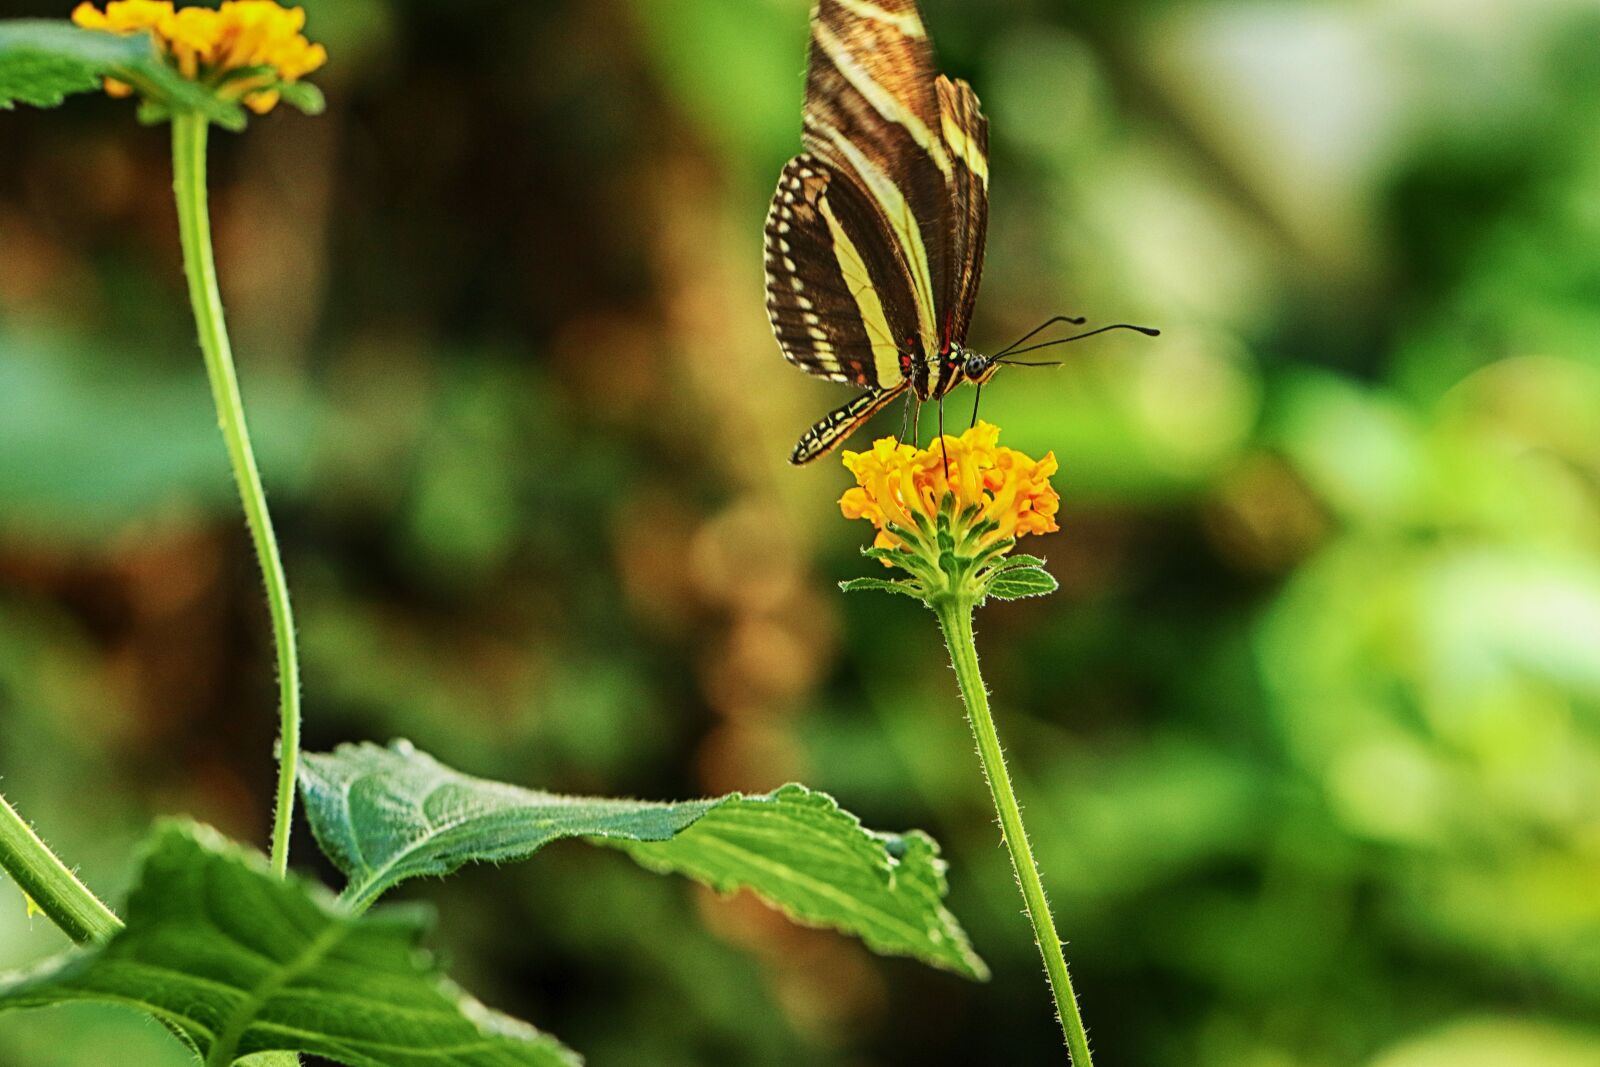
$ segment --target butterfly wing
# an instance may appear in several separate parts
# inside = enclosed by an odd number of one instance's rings
[[[820,0],[813,12],[803,138],[808,150],[848,177],[871,202],[890,245],[910,280],[917,316],[915,334],[925,352],[935,351],[942,340],[935,297],[945,290],[948,272],[949,158],[941,136],[942,120],[931,45],[913,0]]]
[[[790,361],[815,376],[892,392],[906,384],[900,340],[916,333],[917,313],[909,280],[867,196],[827,162],[809,154],[798,156],[785,167],[766,223],[766,271],[768,312],[780,347]]]
[[[967,82],[940,77],[937,84],[941,110],[941,132],[951,164],[949,187],[951,205],[949,271],[942,294],[941,310],[951,318],[951,335],[958,344],[965,344],[981,280],[985,253],[988,217],[988,124],[975,93]]]
[[[965,342],[982,271],[988,212],[987,124],[969,85],[938,76],[930,42],[914,0],[819,0],[812,14],[804,129],[806,153],[786,166],[766,227],[768,305],[775,333],[787,358],[814,375],[865,386],[869,391],[820,422],[799,444],[792,461],[805,463],[828,450],[909,385],[922,397],[942,397],[961,377],[960,361],[951,353]]]
[[[804,465],[831,451],[903,391],[897,389],[888,391],[869,390],[827,415],[801,437],[789,459],[793,465]]]

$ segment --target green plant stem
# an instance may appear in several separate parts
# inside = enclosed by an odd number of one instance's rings
[[[33,831],[4,798],[0,796],[0,865],[43,913],[74,941],[81,943],[104,941],[123,927],[121,920],[77,878]]]
[[[243,404],[226,328],[215,266],[208,211],[206,172],[208,120],[197,113],[178,113],[172,118],[174,187],[188,288],[217,413],[264,581],[275,638],[280,698],[279,778],[271,846],[271,865],[280,875],[286,871],[295,793],[295,779],[300,740],[300,694],[298,652],[286,577],[244,415]]]
[[[994,723],[980,672],[972,624],[973,602],[963,596],[944,596],[932,603],[945,637],[1007,847],[1046,970],[1073,1067],[1093,1067],[1086,1031],[1078,1008],[1062,946],[1051,915],[1036,862],[1033,857]]]

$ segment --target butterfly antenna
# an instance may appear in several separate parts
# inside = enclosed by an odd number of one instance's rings
[[[995,358],[1009,354],[1045,330],[1054,325],[1065,322],[1074,325],[1083,325],[1087,322],[1086,318],[1066,315],[1057,315],[1048,320],[1013,343],[999,353]]]
[[[1118,330],[1129,330],[1151,337],[1159,337],[1161,332],[1157,329],[1122,323],[1103,327],[1074,336],[1010,351],[1006,355],[1019,355],[1047,348],[1078,341],[1105,333]],[[995,356],[995,361],[1014,366],[1059,366],[1061,361],[1043,362],[1021,362]]]

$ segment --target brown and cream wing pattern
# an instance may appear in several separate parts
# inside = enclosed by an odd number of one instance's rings
[[[918,310],[917,335],[926,351],[936,350],[942,337],[936,301],[947,285],[950,199],[948,153],[942,139],[942,117],[931,45],[914,0],[820,0],[813,14],[805,109],[804,141],[807,149],[850,177],[873,202],[911,280]]]
[[[942,296],[941,311],[952,314],[952,335],[959,343],[965,343],[981,281],[985,253],[988,219],[988,125],[974,90],[965,82],[940,76],[937,83],[941,112],[941,133],[950,158],[951,242],[949,257],[950,269]]]
[[[766,276],[768,312],[780,347],[789,360],[813,375],[881,390],[894,390],[906,383],[904,353],[900,340],[917,329],[917,307],[905,269],[868,196],[824,159],[805,153],[785,166],[766,223]]]

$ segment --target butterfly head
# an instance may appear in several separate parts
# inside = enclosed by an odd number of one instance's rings
[[[973,384],[984,385],[996,372],[1000,364],[996,358],[969,351],[958,350],[956,354],[960,360],[964,377]]]

